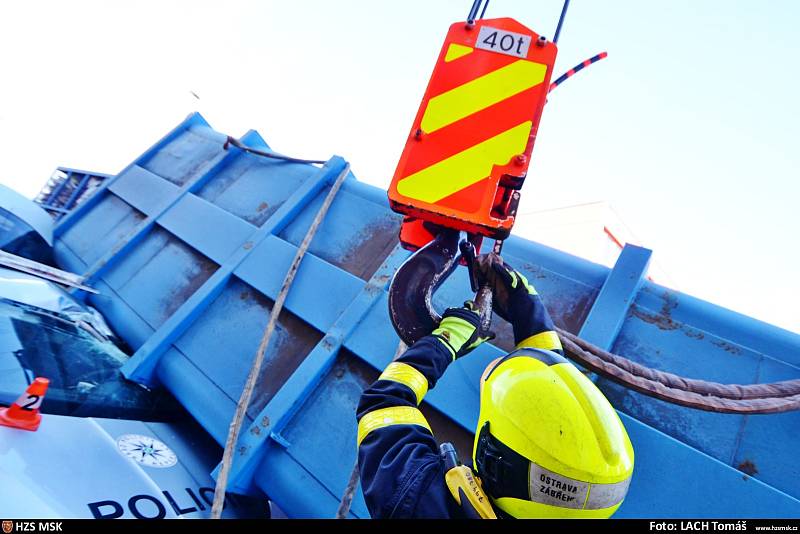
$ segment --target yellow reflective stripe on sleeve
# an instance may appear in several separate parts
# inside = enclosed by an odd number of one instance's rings
[[[449,45],[444,61],[449,62],[460,58],[473,52],[473,48],[455,43]]]
[[[365,437],[372,431],[382,428],[395,425],[411,424],[421,426],[427,429],[432,434],[430,427],[423,415],[418,409],[413,407],[402,406],[400,407],[391,407],[377,410],[368,413],[363,416],[359,422],[358,427],[358,435],[357,442],[359,446]]]
[[[543,82],[547,69],[546,65],[524,60],[519,60],[506,66],[481,76],[430,99],[420,124],[421,129],[427,133],[431,133],[537,85]]]
[[[397,190],[400,194],[410,198],[430,203],[434,203],[490,176],[494,165],[506,165],[513,156],[524,153],[532,125],[532,121],[527,121],[493,137],[400,180],[397,184]]]
[[[425,376],[415,368],[407,364],[400,362],[393,362],[386,368],[380,376],[378,380],[387,380],[397,382],[407,386],[416,394],[417,404],[420,404],[428,390],[428,382]]]
[[[546,331],[541,333],[531,336],[520,342],[516,347],[516,349],[527,348],[534,348],[550,350],[562,350],[562,345],[556,331]]]

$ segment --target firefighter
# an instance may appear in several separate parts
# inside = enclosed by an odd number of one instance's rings
[[[610,403],[590,380],[563,357],[563,351],[551,319],[533,285],[496,255],[485,255],[478,258],[478,276],[493,288],[493,312],[512,324],[516,347],[511,353],[488,364],[480,380],[480,409],[472,453],[472,468],[460,464],[451,443],[438,447],[426,420],[418,408],[428,390],[433,388],[450,363],[465,355],[490,337],[481,331],[479,316],[471,302],[446,311],[438,328],[420,339],[386,369],[362,395],[357,411],[359,472],[366,504],[373,518],[604,518],[613,515],[626,495],[633,467],[633,450],[625,429]]]

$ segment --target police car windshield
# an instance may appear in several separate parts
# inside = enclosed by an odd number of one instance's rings
[[[170,420],[183,410],[172,397],[163,392],[150,391],[124,379],[119,369],[129,357],[111,342],[95,336],[65,315],[0,298],[0,404],[10,404],[38,376],[50,379],[50,384],[42,406],[42,412],[63,415],[144,420]]]

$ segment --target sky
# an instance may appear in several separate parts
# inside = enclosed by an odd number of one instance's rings
[[[336,153],[349,159],[359,180],[387,188],[449,24],[465,18],[472,0],[207,1],[60,2],[0,0],[0,181],[32,198],[57,165],[115,174],[193,111],[200,111],[215,129],[235,136],[256,128],[274,149],[294,156],[325,159]],[[738,0],[573,0],[560,38],[556,75],[603,49],[610,57],[573,77],[552,94],[545,109],[523,194],[522,212],[605,200],[653,254],[675,289],[800,333],[800,245],[800,114],[797,27],[800,22],[800,1],[757,2]],[[561,0],[492,0],[486,18],[510,16],[545,36],[553,36]]]

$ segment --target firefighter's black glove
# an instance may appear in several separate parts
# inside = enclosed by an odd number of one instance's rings
[[[452,354],[454,359],[465,355],[484,342],[494,338],[494,333],[486,332],[481,329],[480,315],[472,301],[467,301],[462,308],[450,308],[445,311],[439,326],[432,334],[440,339]]]
[[[517,344],[531,336],[546,330],[553,330],[553,324],[535,289],[523,275],[504,262],[500,256],[490,253],[478,257],[476,263],[476,271],[479,283],[488,283],[492,290],[493,296],[493,311],[502,318],[510,323],[513,327],[515,340]]]

